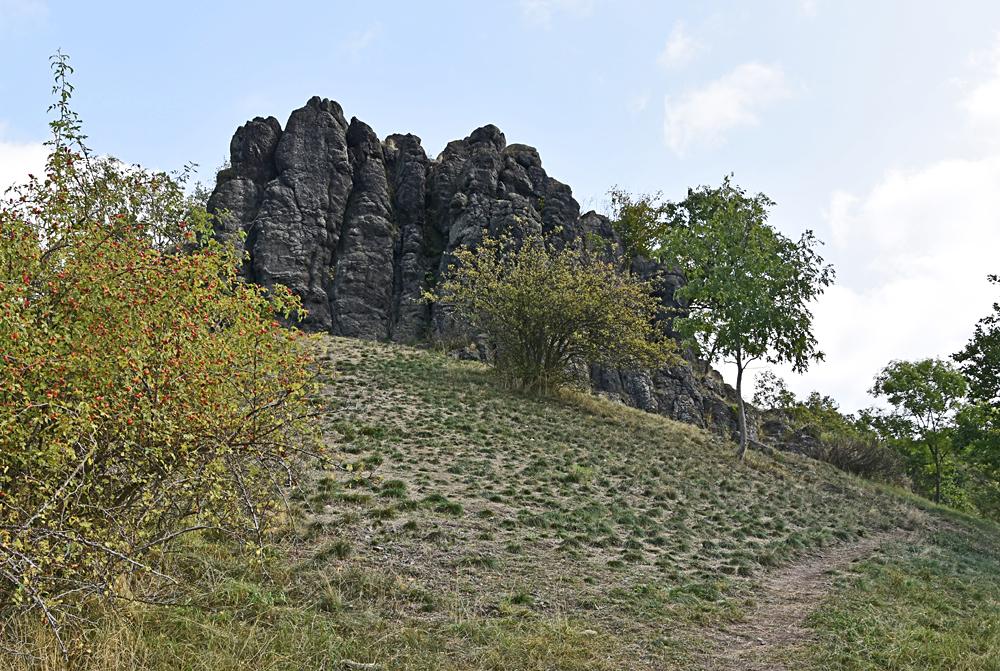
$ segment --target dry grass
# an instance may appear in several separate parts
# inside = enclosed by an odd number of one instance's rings
[[[884,530],[923,524],[910,501],[821,463],[791,455],[752,455],[744,464],[735,460],[732,447],[694,428],[573,391],[542,399],[499,387],[484,366],[406,347],[329,338],[321,355],[329,368],[324,393],[333,418],[326,430],[335,463],[317,467],[293,496],[299,513],[262,572],[219,542],[190,538],[173,560],[183,574],[195,577],[195,587],[177,607],[135,607],[121,619],[101,619],[85,638],[95,657],[76,660],[76,669],[337,669],[343,660],[376,664],[378,669],[683,669],[696,662],[688,647],[698,629],[741,619],[754,587],[769,570],[818,549],[852,542]],[[30,667],[7,660],[0,669],[65,669],[57,659]]]

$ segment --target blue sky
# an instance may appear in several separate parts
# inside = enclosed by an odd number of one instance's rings
[[[816,330],[829,359],[804,376],[787,376],[796,392],[817,388],[838,398],[848,411],[871,403],[865,393],[879,367],[892,359],[948,354],[960,347],[996,295],[984,277],[1000,268],[1000,2],[765,0],[757,2],[612,2],[608,0],[496,0],[492,2],[175,2],[169,3],[0,0],[0,182],[9,182],[40,161],[51,82],[47,57],[59,48],[71,55],[77,88],[76,102],[94,149],[151,167],[172,168],[193,160],[202,166],[205,180],[224,159],[233,129],[255,115],[273,115],[282,121],[313,94],[333,98],[381,134],[413,131],[432,155],[478,126],[495,122],[511,141],[537,145],[549,174],[571,185],[583,206],[600,208],[611,185],[681,197],[688,186],[717,182],[730,171],[741,184],[778,201],[771,220],[791,236],[811,227],[828,243],[825,253],[839,269],[839,283],[816,305]]]

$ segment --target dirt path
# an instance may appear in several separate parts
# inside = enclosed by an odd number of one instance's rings
[[[851,564],[867,557],[886,541],[903,538],[905,534],[899,531],[890,531],[866,538],[852,544],[833,547],[776,571],[765,577],[755,595],[756,607],[749,612],[745,620],[713,632],[707,636],[710,647],[704,659],[704,669],[714,671],[791,671],[788,667],[775,660],[775,653],[802,645],[810,640],[811,633],[804,625],[805,618],[814,610],[830,589],[835,572],[845,569]]]

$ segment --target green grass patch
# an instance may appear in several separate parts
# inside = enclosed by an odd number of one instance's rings
[[[808,620],[821,642],[808,651],[809,668],[836,671],[857,671],[872,669],[891,669],[901,671],[984,671],[1000,669],[1000,544],[995,526],[982,523],[961,528],[941,519],[942,528],[931,533],[925,544],[900,543],[889,546],[885,552],[863,563],[856,573],[842,579],[834,595]]]

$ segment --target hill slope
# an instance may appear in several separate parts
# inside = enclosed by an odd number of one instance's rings
[[[123,619],[101,622],[88,642],[95,651],[79,668],[308,669],[598,669],[794,668],[995,669],[1000,649],[1000,536],[996,527],[964,518],[791,454],[751,454],[744,464],[734,460],[732,446],[694,427],[581,394],[542,399],[497,387],[485,366],[402,346],[324,337],[321,356],[328,365],[324,394],[332,418],[327,433],[336,465],[314,470],[294,497],[299,504],[293,533],[262,574],[217,540],[191,539],[173,561],[178,570],[198,577],[199,590],[176,607],[137,606]],[[799,588],[799,604],[786,594],[788,585]]]

